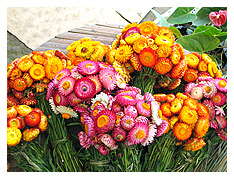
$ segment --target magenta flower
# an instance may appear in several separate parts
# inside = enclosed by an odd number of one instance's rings
[[[219,10],[219,12],[211,12],[209,15],[210,20],[212,23],[213,24],[216,26],[220,27],[226,22],[227,16],[227,10]]]

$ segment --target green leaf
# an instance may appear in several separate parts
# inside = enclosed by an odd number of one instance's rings
[[[168,27],[169,27],[169,24],[164,17],[163,17],[158,13],[154,10],[152,8],[151,10],[158,19],[160,22],[161,26]]]
[[[182,37],[182,35],[179,30],[175,27],[174,26],[170,26],[169,29],[175,34],[177,39],[181,37]]]
[[[196,15],[194,14],[189,13],[195,8],[193,7],[178,7],[174,12],[167,20],[169,23],[174,24],[183,24],[185,23],[194,21],[196,19]]]
[[[175,41],[181,44],[185,49],[191,52],[201,52],[201,53],[213,50],[219,46],[220,42],[220,40],[219,39],[215,37],[210,35],[192,34],[193,35],[184,36]]]
[[[215,37],[219,38],[220,42],[222,42],[227,39],[227,32],[222,32],[220,33]]]
[[[214,36],[220,33],[222,31],[213,26],[199,26],[194,30],[194,34],[198,34],[209,35]]]
[[[209,16],[210,12],[222,10],[228,9],[225,7],[204,7],[202,8],[198,11],[196,15],[197,17],[197,18],[194,22],[193,20],[193,24],[197,26],[206,24],[210,22],[211,22],[209,18]]]

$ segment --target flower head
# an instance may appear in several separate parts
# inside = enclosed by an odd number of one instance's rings
[[[27,128],[29,129],[25,129],[23,132],[23,138],[22,136],[23,140],[25,140],[27,142],[29,142],[33,140],[34,139],[39,135],[40,131],[38,128]]]
[[[207,81],[202,87],[203,89],[204,97],[209,98],[211,98],[216,94],[217,90],[217,89],[212,81]]]
[[[145,116],[146,117],[150,117],[151,115],[151,104],[150,103],[146,103],[145,100],[139,100],[136,105],[136,107],[138,111],[139,114]]]
[[[102,86],[100,81],[98,77],[98,75],[94,75],[92,76],[88,76],[88,78],[89,78],[95,83],[96,89],[96,93],[98,93],[102,90]]]
[[[15,146],[20,143],[22,135],[21,131],[18,129],[16,128],[18,127],[7,127],[7,146]]]
[[[102,69],[101,71],[100,69],[99,78],[100,80],[102,85],[107,89],[110,90],[114,90],[115,86],[116,86],[116,82],[117,80],[115,75],[115,71],[108,69]]]
[[[194,82],[190,82],[186,84],[185,87],[185,93],[191,93],[192,89],[195,87],[195,83]]]
[[[157,33],[158,29],[159,29],[157,25],[153,22],[151,21],[146,21],[142,23],[137,26],[140,30],[140,33],[145,36],[148,36],[149,34],[149,36],[154,34]]]
[[[213,81],[218,90],[222,92],[227,92],[227,80],[223,78],[215,78]]]
[[[168,123],[164,120],[162,120],[162,122],[158,127],[157,125],[157,130],[156,137],[158,137],[162,135],[162,133],[163,135],[166,129],[167,129]]]
[[[109,102],[109,98],[107,94],[103,92],[100,93],[95,96],[95,98],[91,98],[92,106],[91,104],[91,109],[94,109],[95,105],[100,104],[100,103],[105,104],[103,105],[107,108]]]
[[[181,120],[182,121],[188,124],[194,124],[198,119],[198,115],[196,111],[197,110],[191,109],[191,108],[187,106],[183,106],[180,112],[179,116]]]
[[[83,78],[77,80],[74,86],[74,92],[77,96],[79,98],[83,100],[87,100],[93,97],[96,93],[96,88],[95,84],[91,79],[87,77],[83,77]]]
[[[81,130],[78,134],[79,139],[80,143],[80,144],[83,148],[88,149],[90,146],[95,145],[96,142],[95,142],[94,138],[89,137],[86,132],[82,131]]]
[[[138,39],[134,41],[133,46],[133,48],[136,53],[140,53],[141,51],[149,46],[148,43],[148,42],[147,38],[143,37],[142,37],[138,38]]]
[[[195,125],[194,130],[196,134],[199,138],[202,138],[207,132],[209,128],[209,119],[208,119],[205,117],[199,117],[199,118]]]
[[[138,112],[136,107],[131,105],[126,106],[124,107],[124,111],[125,115],[132,116],[130,117],[136,118],[138,116]]]
[[[122,88],[120,89],[124,89],[127,85],[127,84],[123,76],[117,72],[116,74],[115,72],[116,82],[117,87]]]
[[[154,67],[157,61],[157,56],[156,51],[149,47],[142,49],[139,54],[139,59],[142,65],[148,67]]]
[[[123,128],[119,126],[120,127],[115,127],[113,131],[112,130],[112,135],[113,139],[117,141],[118,142],[124,141],[126,138],[127,133],[126,132]]]
[[[95,118],[95,126],[96,130],[100,133],[104,133],[114,129],[115,124],[116,120],[116,116],[114,112],[110,110],[103,110],[99,112]]]
[[[190,93],[192,97],[196,100],[201,100],[203,97],[203,91],[202,87],[194,87],[191,91]]]
[[[137,102],[137,100],[133,97],[129,95],[118,94],[116,97],[116,102],[122,106],[126,106],[130,105],[134,106]]]
[[[221,106],[225,104],[227,97],[223,94],[225,93],[219,92],[217,92],[211,99],[211,101],[214,105],[219,106]]]
[[[155,124],[149,124],[149,130],[148,135],[141,143],[143,146],[150,145],[148,144],[152,143],[157,132],[157,128]]]
[[[65,76],[67,77],[63,77],[59,82],[57,86],[58,90],[62,95],[66,96],[72,92],[75,84],[76,82],[76,81],[73,77],[69,76]]]
[[[125,115],[121,118],[120,122],[121,126],[126,130],[131,130],[134,126],[136,122],[134,118],[130,116]]]
[[[198,78],[197,73],[198,75],[198,70],[190,69],[190,68],[186,70],[183,77],[186,82],[190,82],[194,81]]]
[[[133,52],[133,50],[131,46],[129,45],[121,45],[118,49],[115,55],[115,59],[119,62],[122,63],[126,63],[130,58]]]
[[[195,151],[199,150],[207,144],[203,141],[205,140],[201,138],[193,138],[189,140],[184,144],[184,149],[187,151]]]
[[[134,120],[137,122],[143,123],[147,125],[149,125],[149,119],[147,117],[143,116],[139,116]]]
[[[91,60],[87,60],[85,61],[84,61],[78,64],[77,68],[76,66],[78,72],[82,75],[93,75],[99,72],[100,68],[98,62],[95,62]]]
[[[209,15],[210,20],[212,23],[213,24],[216,26],[220,27],[226,22],[227,16],[227,10],[219,10],[219,12],[211,12]]]
[[[85,57],[83,58],[89,59],[91,55],[94,51],[94,47],[93,47],[92,43],[89,42],[91,41],[86,41],[82,43],[77,45],[75,51],[76,56],[81,57]]]
[[[187,124],[182,122],[178,122],[174,127],[173,129],[173,133],[175,137],[179,140],[186,140],[191,136],[192,132],[192,128],[191,126]]]
[[[53,81],[55,84],[59,84],[57,83],[63,78],[67,76],[70,76],[71,74],[70,70],[66,68],[61,70],[55,75],[54,79],[53,77]]]
[[[67,98],[58,91],[55,91],[53,95],[53,101],[56,106],[61,106],[59,105],[65,106],[69,103],[68,102]]]
[[[147,125],[143,123],[138,123],[140,122],[136,123],[134,127],[129,131],[127,138],[130,142],[130,143],[135,144],[137,144],[143,141],[147,138],[149,131],[149,129]]]
[[[119,146],[114,143],[116,143],[114,139],[108,134],[101,134],[98,138],[104,145],[105,143],[105,146],[109,148],[111,150],[117,149],[118,147]]]
[[[227,129],[225,128],[221,129],[216,129],[216,131],[221,139],[227,141]]]

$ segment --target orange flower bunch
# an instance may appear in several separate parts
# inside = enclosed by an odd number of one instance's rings
[[[162,112],[162,116],[167,122],[169,126],[165,133],[169,131],[169,130],[173,130],[173,134],[177,139],[179,143],[184,143],[185,150],[191,151],[195,151],[201,149],[206,144],[203,138],[207,132],[209,128],[209,112],[203,104],[198,102],[194,99],[187,95],[179,92],[176,95],[172,94],[154,94],[154,99],[161,103],[160,109]]]
[[[187,55],[185,55],[185,59],[187,60],[187,68],[183,76],[183,79],[187,82],[191,82],[195,81],[198,77],[198,73],[201,72],[207,72],[213,77],[222,77],[222,73],[219,69],[218,71],[217,65],[210,57],[210,56],[205,53],[201,54],[195,53],[191,53]]]
[[[7,108],[7,145],[10,146],[15,146],[20,143],[21,139],[21,138],[27,142],[29,142],[36,138],[40,133],[46,131],[48,123],[47,118],[41,109],[37,108],[31,108],[30,106],[26,105],[17,105],[19,106],[14,106]]]

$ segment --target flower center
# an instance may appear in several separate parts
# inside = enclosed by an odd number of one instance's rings
[[[130,96],[125,95],[122,97],[129,99],[134,99]]]
[[[57,103],[60,103],[61,99],[59,95],[58,96],[57,94],[55,99]]]
[[[85,123],[85,131],[88,135],[88,125],[89,124]]]
[[[51,69],[52,73],[57,73],[59,68],[58,67],[57,65],[53,66],[52,67],[52,71]]]
[[[113,81],[113,77],[112,76],[108,76],[108,78],[112,81]]]
[[[122,140],[123,139],[123,135],[122,134],[118,134],[116,137],[117,140]]]
[[[101,115],[97,120],[97,124],[99,128],[101,128],[105,126],[108,122],[108,116],[104,115]]]
[[[41,74],[41,70],[39,69],[35,69],[34,72],[35,75],[38,76]]]
[[[150,110],[150,105],[146,103],[143,103],[142,106],[145,110]]]
[[[68,89],[70,87],[70,83],[67,81],[65,81],[62,86],[64,89]]]
[[[211,91],[210,87],[208,86],[205,87],[205,92],[208,93]]]
[[[59,73],[57,76],[56,80],[58,80],[58,82],[61,78],[62,77],[65,75],[63,73]]]
[[[220,80],[218,84],[219,86],[223,88],[226,87],[227,83],[226,85],[226,81],[222,80]]]
[[[94,107],[95,107],[100,104],[102,103],[100,101],[96,101],[94,105]]]
[[[96,116],[98,114],[98,110],[94,110],[93,112],[93,116]]]
[[[121,115],[117,115],[116,118],[116,124],[119,124],[120,123],[120,119],[123,117]]]
[[[219,103],[220,101],[221,100],[219,95],[215,95],[213,98],[213,100],[215,103]]]
[[[63,113],[62,116],[64,119],[69,119],[71,117],[70,114],[66,113]]]
[[[93,66],[93,64],[92,63],[88,63],[84,66],[87,68],[92,68]]]
[[[83,86],[82,89],[83,91],[87,91],[87,87],[85,86]]]
[[[16,127],[17,127],[18,123],[14,120],[15,121],[11,121],[11,126]]]
[[[180,134],[183,135],[187,132],[186,131],[183,127],[180,131]]]
[[[84,117],[82,115],[80,118],[81,122],[85,121],[84,120]]]
[[[129,125],[132,123],[131,119],[127,119],[125,122]]]
[[[162,117],[162,112],[159,108],[158,110],[158,114],[161,119]]]
[[[88,48],[87,47],[83,47],[81,50],[82,53],[86,53],[88,50]]]
[[[117,108],[121,107],[117,104],[115,104],[115,107]]]
[[[142,139],[145,137],[145,134],[143,130],[138,130],[140,131],[137,131],[135,136],[137,137],[135,138]]]

